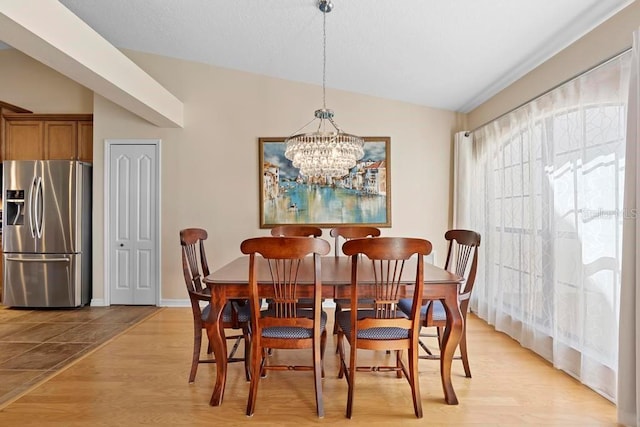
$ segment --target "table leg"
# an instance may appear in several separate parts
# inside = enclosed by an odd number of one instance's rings
[[[210,402],[210,406],[218,406],[222,404],[226,382],[227,364],[226,340],[224,334],[224,330],[222,327],[222,315],[224,307],[226,303],[226,297],[223,286],[214,286],[210,288],[211,290],[211,309],[208,320],[207,332],[209,341],[212,347],[216,362],[216,379],[215,384]]]
[[[451,286],[452,290],[456,289],[455,293],[453,292],[448,292],[443,302],[447,315],[447,325],[443,335],[440,361],[441,377],[446,402],[451,405],[458,405],[458,400],[452,385],[451,376],[451,370],[453,357],[456,349],[460,341],[463,328],[463,320],[458,301],[458,293],[456,287]]]

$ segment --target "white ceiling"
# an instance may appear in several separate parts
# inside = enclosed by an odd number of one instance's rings
[[[455,111],[468,112],[583,35],[634,0],[332,0],[335,8],[327,17],[327,87]],[[317,0],[59,0],[96,31],[117,47],[174,57],[296,81],[321,85],[322,81],[322,14],[317,7]]]

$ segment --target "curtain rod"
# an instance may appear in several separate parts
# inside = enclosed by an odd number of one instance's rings
[[[469,131],[466,131],[464,135],[467,137],[472,133],[485,126],[515,111],[529,103],[534,101],[540,98],[561,86],[584,74],[593,70],[615,59],[632,50],[632,47],[628,47],[623,50],[587,69],[565,80],[542,93],[524,102],[502,114],[480,125]]]

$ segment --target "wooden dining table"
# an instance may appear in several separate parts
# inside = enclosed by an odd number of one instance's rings
[[[223,400],[227,374],[227,351],[224,330],[220,325],[223,308],[229,299],[248,299],[250,295],[248,283],[249,277],[249,256],[243,256],[233,260],[203,279],[211,293],[211,308],[208,320],[207,334],[215,356],[217,375],[210,403],[211,406],[220,406]],[[440,362],[440,373],[446,403],[454,405],[459,403],[451,382],[451,369],[453,356],[460,340],[463,328],[463,319],[460,309],[458,298],[459,291],[464,279],[448,271],[425,262],[424,267],[424,300],[441,300],[447,313],[447,325],[443,335]],[[336,257],[330,256],[321,258],[322,298],[350,298],[351,258],[342,256]],[[266,288],[271,287],[271,277],[266,261],[258,256],[258,283]],[[299,275],[299,284],[313,284],[313,260],[310,256],[302,265]],[[373,272],[369,263],[361,262],[359,266],[359,284],[374,283]],[[407,261],[402,278],[409,284],[415,280],[416,259]],[[411,287],[407,286],[403,292],[403,297],[411,297]],[[310,297],[312,287],[308,286]]]

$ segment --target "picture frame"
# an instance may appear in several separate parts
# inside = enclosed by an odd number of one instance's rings
[[[391,208],[390,137],[364,137],[364,155],[346,177],[338,178],[321,177],[309,179],[301,176],[290,160],[284,156],[286,145],[284,137],[260,137],[258,141],[259,145],[259,202],[260,228],[271,228],[278,225],[312,225],[325,228],[344,225],[361,225],[380,227],[391,227]]]

